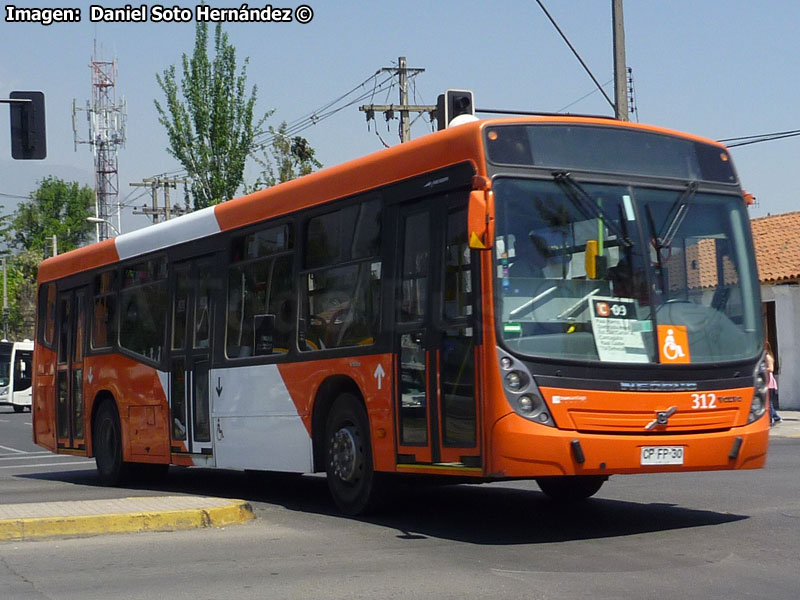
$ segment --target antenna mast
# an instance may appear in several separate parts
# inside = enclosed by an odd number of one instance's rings
[[[97,240],[101,241],[109,238],[109,230],[114,229],[121,233],[121,212],[119,203],[118,150],[125,143],[126,107],[124,98],[118,105],[116,95],[116,85],[117,69],[116,59],[110,62],[98,59],[95,41],[94,57],[90,65],[92,73],[92,104],[87,103],[86,109],[78,109],[73,99],[73,127],[76,152],[78,143],[92,145],[95,167],[95,212],[97,219]],[[89,140],[78,139],[76,114],[78,110],[86,110],[89,126]],[[111,218],[116,214],[116,228],[111,222]]]

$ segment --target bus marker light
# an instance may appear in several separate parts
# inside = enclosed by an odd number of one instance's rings
[[[530,396],[524,395],[520,396],[518,401],[519,403],[520,410],[526,413],[532,412],[534,408],[534,404],[533,400]]]

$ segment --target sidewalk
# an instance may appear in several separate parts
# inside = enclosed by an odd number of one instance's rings
[[[800,411],[778,410],[778,414],[781,418],[781,421],[775,424],[770,431],[770,438],[800,438]]]
[[[204,527],[219,527],[243,522],[255,518],[251,506],[246,501],[206,497],[186,496],[167,496],[163,497],[135,497],[118,499],[14,504],[0,505],[0,542],[5,541],[64,536],[83,536],[112,533],[152,531],[172,531]]]

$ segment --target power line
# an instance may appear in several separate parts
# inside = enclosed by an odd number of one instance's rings
[[[384,70],[380,69],[360,83],[349,90],[300,117],[288,123],[286,130],[282,132],[268,132],[257,138],[251,143],[250,154],[260,150],[265,150],[279,137],[290,137],[295,136],[326,119],[344,110],[386,91],[388,97],[395,85],[394,75],[390,74],[382,79],[378,78]],[[183,168],[156,175],[148,179],[171,177],[177,178],[188,177],[188,170]]]
[[[616,110],[616,105],[609,97],[604,90],[581,57],[553,18],[547,10],[541,0],[536,0],[542,10],[551,22],[557,31],[573,53],[597,87],[603,95],[611,107]]]
[[[556,113],[560,113],[571,107],[576,104],[588,97],[596,93],[597,93],[598,89],[594,89],[567,105],[555,111]],[[603,84],[603,88],[615,80],[611,79]]]
[[[724,143],[730,148],[754,144],[763,142],[770,141],[798,136],[800,136],[800,129],[798,130],[793,130],[748,136],[744,136],[722,139],[718,140],[719,142]]]
[[[9,194],[0,192],[0,197],[16,199],[22,199],[26,200],[31,199],[31,195],[25,196],[17,195],[13,194]]]

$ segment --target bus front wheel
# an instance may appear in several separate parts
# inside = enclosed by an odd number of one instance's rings
[[[581,476],[567,476],[545,477],[536,479],[537,484],[545,495],[554,500],[565,502],[570,502],[584,500],[592,496],[599,491],[603,484],[608,478],[605,476],[592,476],[585,475]]]
[[[102,484],[108,486],[117,486],[123,482],[127,474],[127,465],[123,462],[122,451],[122,440],[120,423],[116,408],[113,402],[107,400],[102,403],[98,410],[93,424],[92,433],[93,447],[99,479]]]
[[[342,512],[351,515],[358,515],[373,507],[377,496],[376,479],[373,467],[368,421],[368,417],[362,404],[354,394],[344,393],[335,400],[327,421],[325,437],[325,461],[328,486],[335,503]]]

